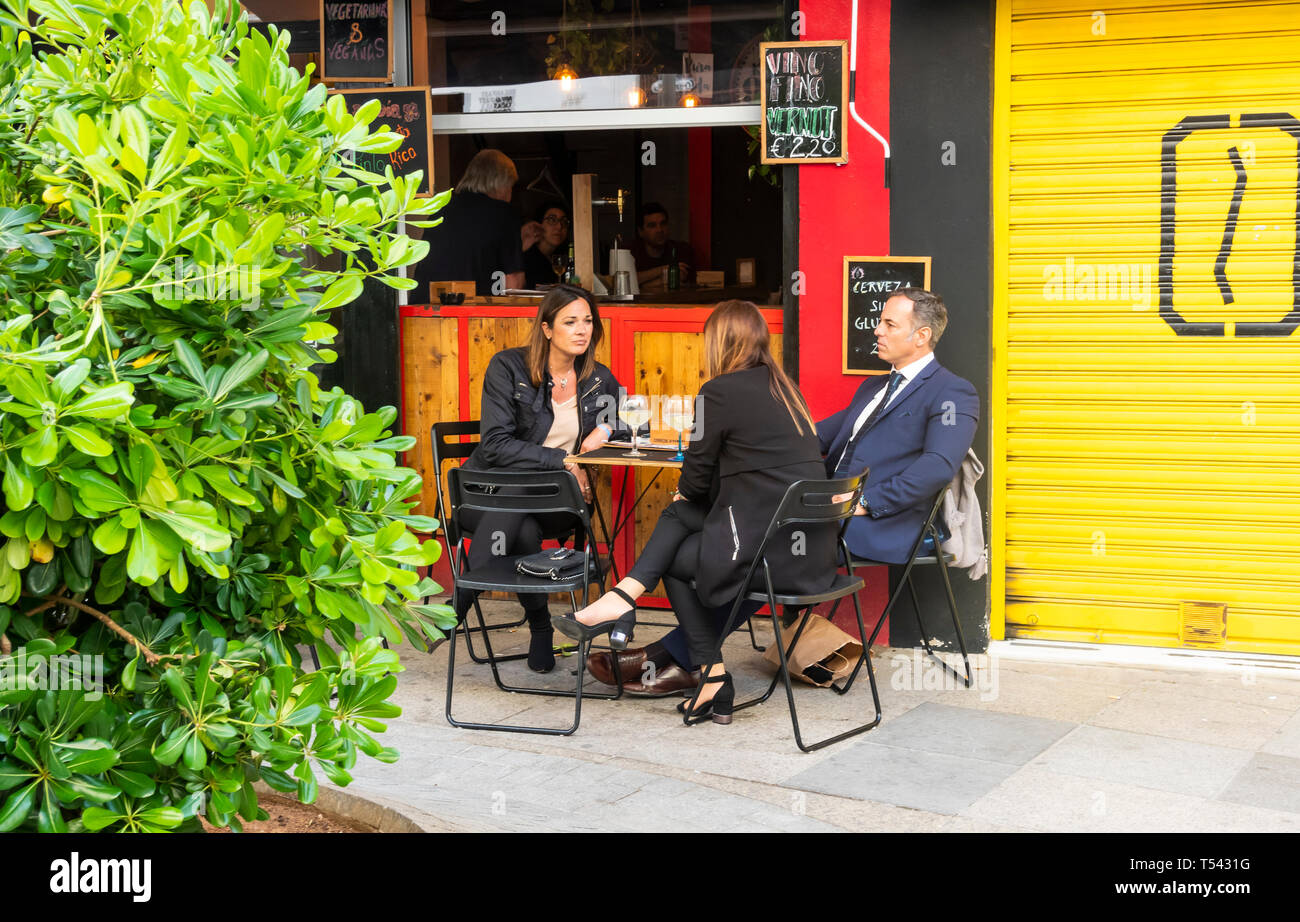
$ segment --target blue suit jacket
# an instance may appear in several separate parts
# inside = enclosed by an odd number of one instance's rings
[[[953,478],[973,440],[979,417],[979,398],[972,384],[944,368],[935,360],[925,367],[880,414],[856,446],[849,469],[853,474],[869,469],[864,495],[871,510],[870,516],[852,517],[845,536],[850,550],[856,556],[889,563],[904,563],[937,492]],[[863,382],[848,407],[817,424],[818,434],[831,478],[861,411],[887,383],[888,375],[877,375]]]

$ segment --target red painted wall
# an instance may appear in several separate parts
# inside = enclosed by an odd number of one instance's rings
[[[799,269],[805,273],[805,289],[799,305],[799,384],[815,418],[822,418],[845,407],[864,377],[843,374],[843,256],[889,255],[889,190],[884,188],[883,148],[877,140],[850,117],[848,131],[849,162],[842,166],[820,164],[799,167]],[[890,0],[858,0],[858,47],[855,107],[859,116],[889,140]],[[800,9],[805,15],[805,40],[841,39],[851,43],[852,0],[802,0]],[[860,571],[866,582],[860,596],[868,631],[888,600],[887,568],[875,567]],[[843,605],[834,621],[849,634],[859,634],[850,606]],[[889,644],[888,622],[876,642]]]
[[[845,407],[862,380],[862,376],[842,374],[843,256],[889,255],[889,192],[883,185],[883,148],[875,138],[850,118],[848,133],[849,162],[842,166],[821,164],[799,167],[800,214],[799,267],[805,274],[805,289],[799,306],[800,387],[817,419]],[[859,0],[858,61],[855,108],[860,116],[888,140],[889,136],[889,54],[890,0]],[[851,43],[852,0],[802,0],[806,40],[840,39]]]

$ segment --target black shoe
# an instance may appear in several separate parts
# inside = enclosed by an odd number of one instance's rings
[[[698,700],[698,690],[689,701],[677,705],[678,711],[685,715],[685,721],[687,725],[701,722],[710,717],[715,724],[726,725],[731,723],[734,703],[734,687],[730,672],[725,674],[703,677],[700,688],[706,683],[718,683],[722,685],[712,699],[695,709],[689,708]]]
[[[623,591],[615,587],[610,590],[623,598],[632,607],[617,618],[589,626],[580,622],[571,614],[560,616],[552,616],[551,623],[555,629],[575,640],[588,641],[604,633],[610,633],[610,648],[616,650],[624,650],[632,639],[635,625],[635,602]]]

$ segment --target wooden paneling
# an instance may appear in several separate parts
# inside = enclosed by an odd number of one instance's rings
[[[488,363],[499,350],[527,345],[534,321],[532,317],[474,317],[467,319],[469,334],[469,393],[471,418],[480,418],[483,378]],[[610,326],[608,321],[601,321],[606,332],[596,351],[597,359],[608,366],[610,362]]]
[[[403,432],[416,438],[416,446],[406,455],[406,466],[426,471],[431,459],[430,428],[436,422],[459,419],[459,395],[457,351],[457,320],[435,317],[406,317],[402,319],[403,365]],[[421,493],[421,501],[414,511],[418,514],[435,516],[435,485],[432,477],[426,477]]]

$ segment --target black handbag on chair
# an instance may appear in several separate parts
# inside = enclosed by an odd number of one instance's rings
[[[569,548],[562,547],[547,550],[521,557],[516,564],[517,573],[538,578],[547,578],[558,581],[572,578],[581,574],[586,563],[587,553]],[[592,567],[595,568],[599,565],[593,561]]]

